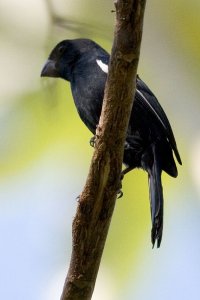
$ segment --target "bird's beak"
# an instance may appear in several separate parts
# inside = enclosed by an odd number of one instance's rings
[[[50,59],[48,59],[43,68],[41,72],[41,77],[59,77],[59,73],[56,67],[56,65],[55,61],[54,61]]]

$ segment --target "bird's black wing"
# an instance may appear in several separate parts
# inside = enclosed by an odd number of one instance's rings
[[[156,118],[167,138],[174,152],[176,157],[179,164],[182,164],[180,156],[177,147],[173,132],[171,126],[165,113],[154,94],[151,91],[145,83],[138,77],[137,76],[136,87],[136,92],[135,97],[138,104],[144,107],[149,113],[154,115],[154,118]]]

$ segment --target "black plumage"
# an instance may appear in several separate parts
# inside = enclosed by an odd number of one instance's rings
[[[151,209],[152,229],[151,237],[153,246],[157,240],[157,247],[159,247],[162,239],[163,221],[163,194],[161,180],[161,173],[164,171],[174,178],[178,175],[177,168],[174,160],[173,153],[175,154],[177,161],[181,164],[181,160],[170,124],[164,111],[155,96],[141,79],[137,76],[135,99],[130,118],[124,150],[124,156],[123,161],[126,167],[122,174],[125,174],[135,168],[141,168],[147,171],[149,179]],[[94,134],[100,117],[105,84],[107,76],[109,59],[109,54],[96,43],[88,39],[63,40],[53,49],[42,71],[41,76],[54,77],[60,77],[70,82],[74,101],[80,117],[90,131]]]

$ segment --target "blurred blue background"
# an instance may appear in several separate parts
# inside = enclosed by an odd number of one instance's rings
[[[93,150],[89,145],[90,133],[80,121],[75,109],[68,84],[62,80],[40,79],[40,71],[51,49],[62,39],[84,37],[93,39],[109,51],[112,45],[114,20],[113,1],[70,0],[48,1],[37,0],[24,1],[2,0],[0,4],[0,77],[0,202],[0,299],[56,300],[60,297],[71,254],[71,225],[77,206],[76,198],[80,193],[85,182]],[[151,249],[150,234],[151,227],[148,194],[147,173],[137,170],[127,175],[123,182],[124,197],[118,200],[116,206],[98,277],[93,300],[130,300],[134,299],[147,300],[177,300],[200,299],[199,279],[200,275],[200,121],[199,81],[200,75],[200,20],[199,16],[200,4],[199,0],[181,0],[162,2],[157,0],[147,1],[140,62],[138,72],[143,79],[157,96],[168,116],[174,131],[184,166],[179,167],[179,178],[173,179],[163,173],[163,182],[165,201],[164,235],[161,249]]]

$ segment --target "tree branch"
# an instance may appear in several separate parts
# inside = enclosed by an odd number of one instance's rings
[[[91,299],[108,231],[115,204],[117,191],[119,190],[124,145],[127,128],[134,97],[136,76],[142,33],[144,9],[146,0],[114,0],[116,11],[116,24],[112,51],[109,68],[109,72],[106,84],[102,112],[96,134],[96,144],[87,180],[84,188],[79,200],[78,206],[72,229],[73,238],[72,253],[69,271],[65,283],[62,295],[60,300],[87,300]]]

